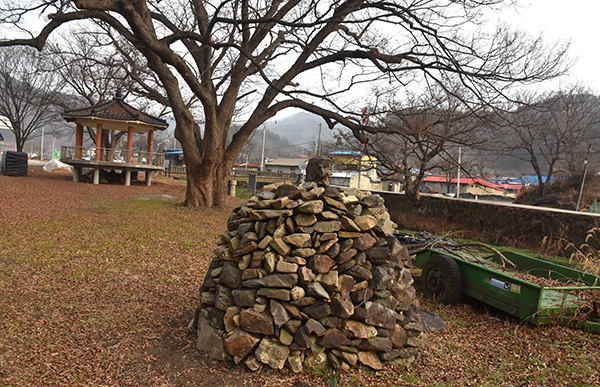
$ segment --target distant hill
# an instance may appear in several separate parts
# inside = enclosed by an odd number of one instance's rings
[[[321,137],[322,141],[327,141],[333,138],[333,131],[328,128],[324,120],[320,116],[305,112],[298,112],[298,113],[279,119],[268,121],[266,125],[267,130],[271,131],[288,140],[290,143],[298,145],[311,143],[318,139],[319,129],[319,124],[322,124],[322,133]]]

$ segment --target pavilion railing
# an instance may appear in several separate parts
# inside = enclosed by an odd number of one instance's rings
[[[132,150],[133,151],[105,148],[88,147],[66,146],[61,146],[61,160],[66,161],[75,160],[101,161],[106,162],[136,164],[137,165],[150,165],[164,167],[165,158],[163,153],[138,151]]]

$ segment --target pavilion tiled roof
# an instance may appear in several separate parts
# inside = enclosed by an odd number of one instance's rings
[[[89,117],[107,119],[121,121],[135,121],[154,126],[158,129],[163,130],[167,128],[168,124],[165,120],[152,116],[141,111],[124,102],[119,93],[112,100],[89,107],[76,109],[65,110],[61,115],[68,121],[74,120],[78,118]]]

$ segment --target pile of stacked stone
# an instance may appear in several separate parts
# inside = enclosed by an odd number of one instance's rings
[[[297,372],[328,362],[336,368],[345,369],[361,364],[379,370],[385,362],[409,364],[415,360],[423,343],[422,332],[410,270],[410,259],[405,247],[401,246],[393,235],[394,225],[379,195],[363,194],[357,189],[342,189],[318,186],[314,183],[306,183],[301,187],[288,184],[268,186],[258,195],[243,203],[228,220],[227,231],[221,234],[201,290],[201,303],[190,327],[198,332],[198,348],[215,359],[233,361],[255,371],[264,366],[279,370],[286,366]]]

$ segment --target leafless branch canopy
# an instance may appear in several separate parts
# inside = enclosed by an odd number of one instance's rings
[[[503,6],[504,0],[414,0],[410,1],[352,0],[208,0],[33,0],[20,7],[7,0],[0,10],[0,21],[23,33],[21,37],[1,40],[0,45],[29,45],[41,50],[51,34],[65,24],[95,22],[108,26],[112,34],[125,41],[145,58],[148,68],[154,72],[161,89],[158,93],[146,92],[155,98],[164,97],[173,111],[177,124],[176,136],[183,145],[187,164],[205,165],[205,173],[215,170],[216,162],[231,165],[251,133],[264,122],[283,109],[296,107],[322,116],[331,128],[338,122],[350,128],[358,135],[361,130],[372,131],[361,119],[361,111],[374,103],[368,96],[368,88],[386,83],[392,88],[401,88],[415,81],[444,85],[449,77],[469,91],[465,101],[492,102],[515,84],[541,81],[561,74],[566,70],[565,59],[568,45],[548,47],[540,40],[502,25],[491,31],[481,26],[481,13],[483,9]],[[190,111],[189,96],[200,102],[205,122],[203,131],[193,130],[194,118]],[[247,119],[227,147],[227,133],[240,106],[244,106]],[[33,31],[24,24],[31,15],[49,20],[46,25]],[[216,149],[228,149],[223,155]]]

